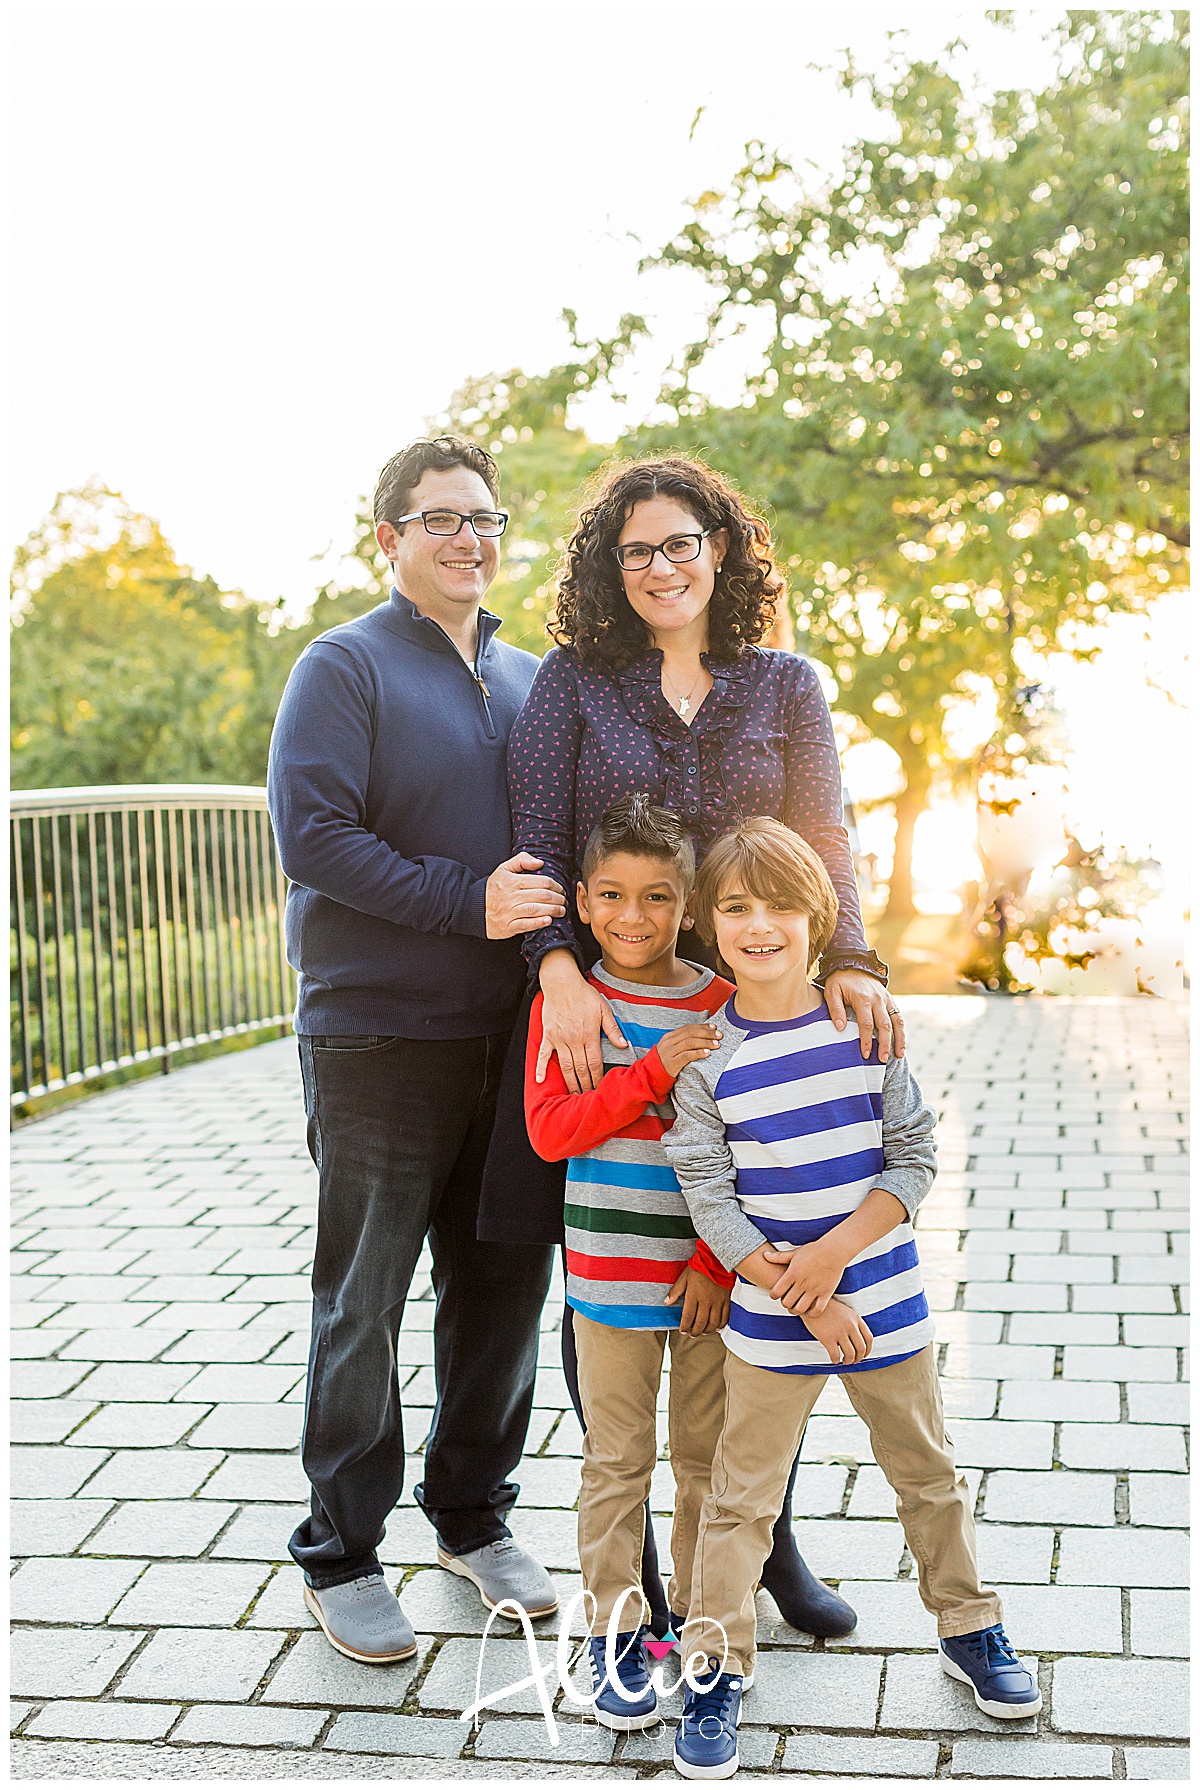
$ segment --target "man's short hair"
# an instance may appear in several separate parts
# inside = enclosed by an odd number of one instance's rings
[[[409,512],[411,495],[427,470],[448,470],[460,465],[477,473],[485,483],[494,503],[498,502],[499,478],[496,462],[486,449],[451,434],[431,439],[418,439],[392,457],[381,471],[374,495],[373,513],[376,526],[385,521],[395,523],[397,518]]]
[[[686,893],[690,893],[695,877],[695,853],[693,844],[680,818],[673,812],[654,805],[646,793],[636,792],[619,801],[608,809],[587,840],[582,863],[581,879],[585,886],[606,860],[619,852],[671,863]]]
[[[807,914],[810,922],[810,963],[819,959],[831,942],[838,915],[838,899],[826,867],[816,851],[796,833],[772,818],[759,817],[748,820],[716,840],[701,866],[693,898],[693,918],[702,937],[711,944],[715,941],[715,912],[723,891],[735,886],[763,900],[775,901],[791,910]]]

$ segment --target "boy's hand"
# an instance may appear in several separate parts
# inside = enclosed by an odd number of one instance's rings
[[[817,1341],[825,1347],[831,1362],[836,1365],[848,1365],[864,1360],[871,1350],[873,1337],[864,1319],[842,1299],[832,1298],[822,1314],[808,1313],[804,1320],[806,1326]]]
[[[784,1246],[767,1248],[763,1252],[764,1262],[783,1264],[784,1270],[770,1290],[772,1298],[779,1299],[787,1309],[799,1315],[818,1314],[826,1309],[845,1271],[846,1263],[838,1252],[824,1238],[810,1244],[794,1247]]]
[[[668,1074],[676,1078],[686,1065],[710,1056],[722,1041],[722,1034],[713,1023],[703,1022],[683,1025],[668,1033],[659,1040],[657,1047],[659,1057]]]
[[[684,1268],[663,1302],[670,1305],[682,1298],[680,1329],[682,1333],[694,1336],[712,1334],[723,1328],[728,1321],[730,1305],[730,1293],[699,1271],[688,1266]]]

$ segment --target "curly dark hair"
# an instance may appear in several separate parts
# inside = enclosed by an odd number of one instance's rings
[[[489,491],[494,503],[498,501],[498,468],[492,456],[477,444],[452,435],[446,435],[430,439],[420,438],[390,458],[379,476],[373,500],[373,515],[376,525],[384,521],[392,522],[407,509],[412,492],[427,470],[445,471],[460,465],[479,474]]]
[[[621,463],[598,474],[568,545],[549,633],[559,646],[570,649],[587,666],[620,672],[652,648],[651,631],[628,603],[614,552],[622,528],[636,503],[659,495],[679,499],[704,530],[726,530],[728,545],[709,609],[709,655],[718,662],[730,662],[769,633],[784,582],[775,565],[769,530],[762,519],[748,512],[744,501],[724,477],[694,459],[674,457]]]

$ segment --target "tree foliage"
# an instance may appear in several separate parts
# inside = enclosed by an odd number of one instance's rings
[[[701,276],[712,294],[706,327],[664,374],[664,422],[626,431],[615,452],[699,452],[769,510],[788,575],[798,645],[828,667],[837,683],[836,705],[899,761],[893,912],[910,906],[912,831],[934,781],[956,769],[952,722],[963,701],[993,700],[996,732],[976,770],[1023,736],[1021,692],[1038,679],[1037,654],[1096,651],[1095,623],[1145,606],[1187,576],[1187,15],[1073,11],[1059,33],[1057,74],[1044,91],[988,94],[963,85],[953,49],[928,62],[897,54],[883,74],[863,75],[847,60],[839,80],[872,100],[877,121],[828,180],[815,181],[776,151],[752,144],[726,190],[700,196],[685,227],[652,261]],[[349,572],[323,586],[302,625],[287,625],[280,605],[261,609],[182,568],[156,525],[98,486],[66,496],[18,556],[13,644],[13,778],[20,785],[156,780],[262,781],[272,716],[290,666],[308,639],[382,601],[389,587],[366,508],[358,516]],[[612,337],[584,342],[569,311],[570,355],[546,374],[512,371],[466,382],[437,423],[476,438],[498,455],[510,522],[489,603],[505,617],[507,639],[542,652],[556,566],[587,479],[613,454],[573,424],[573,401],[612,379],[647,326],[626,315]],[[702,395],[710,357],[740,331],[762,345],[740,403],[722,408]]]
[[[773,509],[802,643],[838,677],[838,705],[897,752],[902,772],[892,909],[909,907],[911,829],[949,752],[947,718],[960,696],[991,687],[1001,738],[1032,653],[1096,651],[1087,628],[1115,613],[1137,611],[1187,574],[1187,19],[1144,13],[1072,13],[1061,34],[1059,75],[1043,93],[968,94],[951,71],[952,59],[897,63],[881,77],[843,69],[843,86],[866,91],[878,111],[878,133],[852,144],[836,179],[810,192],[786,158],[753,144],[727,192],[702,195],[687,226],[654,260],[701,274],[714,293],[706,331],[672,369],[663,389],[673,420],[638,437],[641,447],[694,446]],[[768,342],[739,407],[719,409],[697,393],[708,355],[753,316]]]
[[[139,782],[262,782],[270,727],[280,688],[279,653],[254,606],[181,567],[156,522],[132,510],[117,493],[97,484],[59,497],[49,517],[16,554],[11,659],[12,782],[18,788]]]

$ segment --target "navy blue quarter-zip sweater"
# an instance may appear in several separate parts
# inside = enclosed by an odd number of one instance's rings
[[[283,696],[272,737],[268,780],[270,808],[283,867],[290,882],[286,913],[287,956],[300,975],[295,1027],[301,1034],[386,1034],[433,1039],[477,1036],[509,1027],[525,981],[519,941],[486,939],[485,879],[512,851],[505,762],[508,736],[538,668],[535,656],[493,638],[501,620],[482,610],[474,674],[441,628],[394,589],[388,602],[312,641],[295,664]]]

